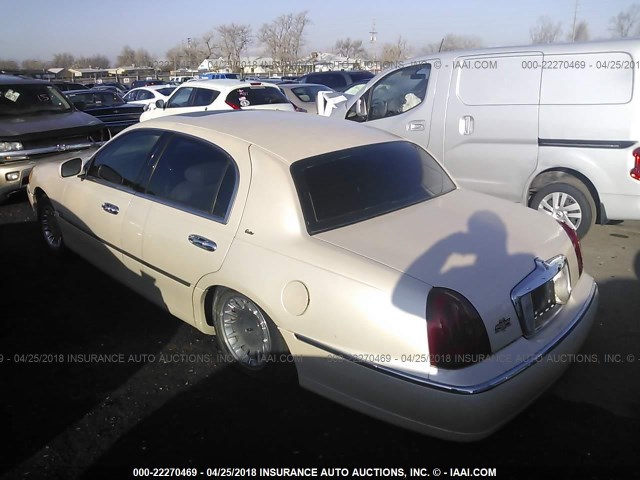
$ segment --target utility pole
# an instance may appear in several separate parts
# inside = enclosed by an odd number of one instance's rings
[[[374,71],[376,71],[376,49],[377,33],[375,25],[375,18],[372,23],[372,27],[370,32],[370,41],[373,54],[374,66]]]
[[[579,0],[575,0],[574,9],[574,15],[572,31],[572,42],[575,42],[576,29],[577,15]]]

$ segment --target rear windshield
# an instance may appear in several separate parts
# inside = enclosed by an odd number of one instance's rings
[[[226,101],[227,103],[239,108],[259,105],[278,104],[283,104],[290,103],[285,96],[281,93],[279,89],[274,87],[268,87],[261,85],[257,85],[258,86],[245,87],[234,90],[228,94]]]
[[[61,92],[51,85],[45,84],[16,84],[12,85],[0,85],[0,116],[29,115],[47,113],[58,113],[69,112],[72,108],[68,101]]]
[[[173,87],[168,87],[157,89],[157,92],[165,96],[170,96],[170,94],[174,91],[176,87],[175,86]]]
[[[315,102],[319,91],[327,91],[327,87],[322,85],[315,85],[313,86],[304,86],[291,88],[291,90],[300,101],[305,102]]]
[[[369,79],[373,77],[374,75],[370,72],[362,71],[364,72],[351,72],[350,74],[352,79],[352,83],[354,83],[360,80]]]
[[[80,109],[99,107],[105,107],[122,105],[126,103],[118,94],[107,90],[90,92],[92,91],[67,94],[68,98]]]
[[[361,146],[329,153],[297,161],[291,165],[291,171],[300,201],[308,233],[314,234],[359,222],[427,200],[455,189],[455,185],[442,168],[423,148],[404,140],[384,143]]]

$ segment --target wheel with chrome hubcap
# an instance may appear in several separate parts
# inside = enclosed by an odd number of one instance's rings
[[[249,371],[258,371],[264,369],[268,364],[276,361],[278,355],[287,351],[284,341],[274,324],[262,310],[251,299],[233,290],[219,288],[214,295],[212,315],[219,349],[230,360],[243,369]]]

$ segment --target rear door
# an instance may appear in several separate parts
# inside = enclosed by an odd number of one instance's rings
[[[451,66],[453,72],[449,89],[445,126],[444,164],[461,186],[514,201],[521,202],[527,181],[536,168],[538,156],[538,124],[540,91],[543,55],[539,51],[514,54],[470,56],[457,57]]]
[[[191,87],[183,87],[177,89],[169,99],[163,109],[157,109],[153,110],[152,118],[155,118],[170,115],[204,111],[211,105],[220,94],[219,91],[207,88]]]
[[[234,238],[241,211],[231,220],[231,211],[238,192],[239,178],[239,169],[230,154],[212,143],[185,135],[173,134],[159,158],[144,192],[134,199],[127,216],[127,231],[125,235],[125,244],[129,245],[134,255],[127,260],[131,269],[145,280],[138,285],[142,294],[168,308],[171,313],[188,322],[193,322],[192,294],[196,283],[205,275],[219,270]],[[245,146],[244,155],[249,156]]]

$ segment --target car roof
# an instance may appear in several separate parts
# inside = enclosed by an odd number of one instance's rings
[[[6,74],[0,74],[0,84],[50,84],[51,82],[43,80],[12,75]]]
[[[219,89],[231,89],[254,86],[260,85],[261,86],[275,87],[275,85],[267,82],[251,81],[243,81],[235,79],[202,79],[200,80],[194,80],[181,84],[179,88],[183,88],[183,86]]]
[[[176,87],[175,85],[167,84],[163,84],[159,85],[148,85],[134,88],[129,91],[138,90],[156,90],[164,88],[172,87]]]
[[[390,133],[351,122],[340,121],[326,117],[304,113],[267,110],[239,110],[220,112],[205,112],[171,115],[145,121],[130,128],[157,128],[185,133],[214,141],[217,133],[234,138],[259,147],[275,155],[288,164],[300,159],[366,144],[404,140]]]

